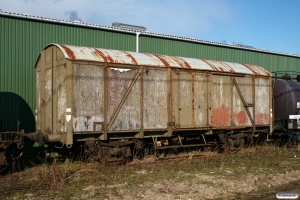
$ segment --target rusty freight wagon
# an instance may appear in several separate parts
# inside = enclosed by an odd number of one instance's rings
[[[44,142],[60,143],[70,148],[77,143],[85,143],[91,151],[97,151],[100,160],[104,162],[119,161],[133,154],[133,150],[141,150],[150,143],[156,149],[173,148],[192,146],[208,146],[216,142],[225,143],[224,147],[233,148],[243,144],[243,137],[258,133],[269,133],[272,128],[272,85],[271,75],[268,71],[259,66],[254,65],[160,55],[57,44],[50,44],[41,52],[36,64],[36,128],[40,139]]]

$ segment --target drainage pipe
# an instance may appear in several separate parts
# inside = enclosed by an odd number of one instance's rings
[[[142,33],[140,32],[136,32],[136,52],[139,52],[139,35]]]

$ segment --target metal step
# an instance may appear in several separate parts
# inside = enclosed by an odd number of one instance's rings
[[[211,144],[191,144],[189,145],[178,145],[162,146],[156,146],[156,149],[164,149],[179,148],[194,147],[205,147],[213,145]]]

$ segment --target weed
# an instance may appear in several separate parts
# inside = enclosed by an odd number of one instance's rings
[[[173,184],[184,183],[190,191],[198,185],[204,184],[208,187],[218,188],[223,186],[218,185],[218,178],[233,181],[238,177],[245,177],[250,174],[254,177],[258,177],[264,174],[265,178],[258,179],[259,187],[265,187],[262,183],[274,180],[271,176],[267,176],[270,174],[287,173],[285,171],[298,170],[300,164],[298,158],[300,158],[300,153],[298,149],[281,149],[274,146],[268,146],[264,147],[255,147],[243,150],[237,154],[231,155],[222,154],[218,155],[207,153],[199,159],[191,154],[185,159],[179,161],[173,160],[166,162],[163,159],[156,162],[152,162],[153,159],[149,156],[150,163],[130,163],[124,166],[106,167],[98,163],[92,163],[72,162],[72,160],[62,163],[58,160],[53,160],[52,164],[44,163],[43,165],[28,167],[22,171],[1,177],[4,181],[0,187],[0,198],[19,198],[27,194],[33,195],[33,197],[38,197],[42,194],[48,197],[53,197],[67,199],[85,198],[89,199],[108,198],[112,196],[116,198],[122,199],[123,195],[133,195],[137,193],[142,194],[154,188],[156,183],[163,193],[171,193],[176,194],[174,197],[183,198],[178,195],[184,193],[182,188],[172,188]],[[268,192],[272,191],[272,187],[259,191],[262,192]],[[229,186],[224,184],[223,190],[227,191]],[[19,168],[17,162],[14,166],[15,170]],[[204,176],[208,179],[203,180],[198,178]],[[83,190],[87,188],[91,188],[88,190]],[[246,199],[248,197],[240,196]]]

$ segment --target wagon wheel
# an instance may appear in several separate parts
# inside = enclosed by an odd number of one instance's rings
[[[244,139],[237,139],[235,140],[227,138],[224,143],[222,147],[224,149],[225,153],[230,154],[234,154],[241,150],[243,148],[244,144]]]
[[[294,148],[298,147],[298,142],[295,140],[296,139],[292,137],[294,136],[290,136],[286,144],[286,147],[289,148]]]
[[[128,159],[128,157],[129,157],[131,153],[130,152],[131,150],[129,146],[127,146],[125,152],[125,153],[122,157],[117,160],[109,160],[108,158],[110,155],[105,154],[104,149],[103,147],[100,147],[97,154],[98,158],[98,159],[103,165],[108,166],[115,166],[122,165],[126,163],[127,163]],[[112,146],[111,148],[113,148]]]

